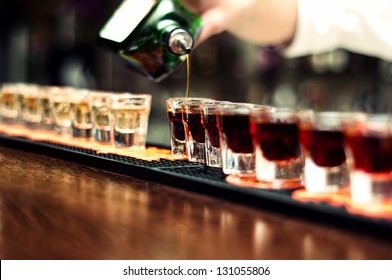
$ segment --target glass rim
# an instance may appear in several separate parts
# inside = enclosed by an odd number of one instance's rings
[[[152,95],[147,93],[131,93],[127,92],[119,93],[113,92],[113,93],[110,97],[113,99],[120,99],[125,98],[123,99],[130,98],[139,98],[152,99]]]

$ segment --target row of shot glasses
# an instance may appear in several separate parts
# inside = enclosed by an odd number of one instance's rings
[[[49,132],[64,137],[94,141],[98,143],[118,147],[144,148],[146,144],[146,138],[151,105],[151,95],[143,94],[123,93],[100,91],[71,87],[53,86],[19,83],[7,83],[2,85],[0,93],[0,117],[1,123],[9,125],[18,125],[28,129]]]
[[[255,104],[221,101],[205,98],[170,98],[165,101],[170,125],[172,154],[180,158],[185,158],[190,161],[201,163],[211,167],[221,168],[228,182],[233,183],[243,182],[249,186],[272,189],[299,188],[304,187],[308,193],[321,194],[338,194],[347,195],[352,202],[362,204],[377,202],[384,203],[392,198],[392,118],[387,115],[368,114],[357,112],[318,112],[311,110],[300,110],[267,106]]]

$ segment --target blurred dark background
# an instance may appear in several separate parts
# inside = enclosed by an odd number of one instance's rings
[[[156,84],[131,71],[113,54],[97,45],[97,35],[101,27],[121,1],[97,0],[0,0],[0,83],[9,82],[22,82],[46,85],[62,85],[120,92],[147,92],[153,95],[152,111],[149,125],[148,142],[169,145],[169,128],[165,112],[165,99],[169,97],[185,96],[186,68],[184,64],[166,80]],[[255,46],[239,40],[226,33],[210,39],[192,52],[192,70],[190,96],[209,97],[224,100],[237,101],[288,107],[303,107],[321,110],[380,112],[389,112],[391,108],[392,63],[338,49],[328,53],[291,59],[282,58],[274,48]]]

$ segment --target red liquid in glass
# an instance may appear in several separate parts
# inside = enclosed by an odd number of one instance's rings
[[[392,137],[379,137],[375,136],[353,135],[346,135],[346,141],[353,155],[354,159],[354,165],[355,169],[359,169],[371,173],[379,173],[392,171]]]
[[[300,155],[300,150],[298,134],[298,129],[296,124],[286,123],[251,123],[251,130],[255,143],[259,144],[265,158],[270,161],[279,161],[290,160],[296,158]]]
[[[177,140],[181,141],[184,141],[185,139],[185,133],[184,126],[182,120],[182,114],[177,112],[168,112],[168,117],[169,121],[173,124],[173,130],[174,136]]]
[[[300,138],[301,142],[315,164],[321,167],[331,167],[338,166],[344,163],[346,159],[344,148],[344,137],[342,132],[337,130],[316,130],[300,129]]]
[[[183,119],[186,124],[186,128],[190,133],[195,142],[201,143],[205,143],[205,133],[204,128],[201,122],[201,117],[200,113],[184,113],[183,115]]]
[[[218,116],[215,114],[203,114],[201,120],[203,125],[207,131],[210,142],[213,147],[219,148],[220,146],[219,135],[216,118]]]
[[[251,136],[250,132],[249,121],[249,115],[219,115],[219,125],[221,133],[225,134],[228,148],[230,148],[233,152],[238,153],[253,153],[253,145]]]

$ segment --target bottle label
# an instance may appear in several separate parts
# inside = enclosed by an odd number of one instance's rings
[[[99,36],[106,39],[114,41],[119,43],[126,39],[133,31],[151,9],[157,1],[155,0],[124,0],[120,5],[115,11],[112,16],[100,31]]]

